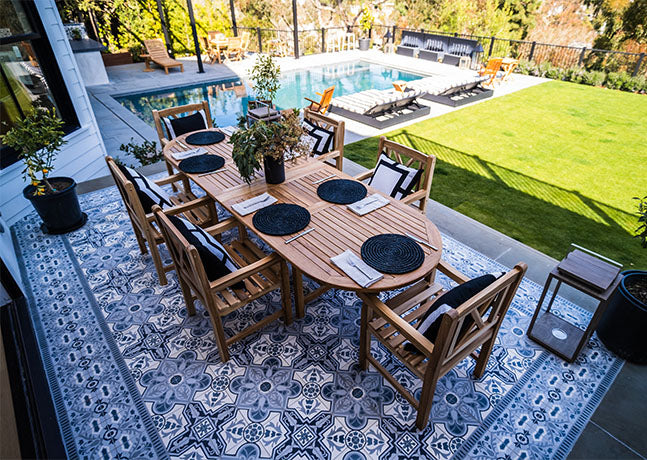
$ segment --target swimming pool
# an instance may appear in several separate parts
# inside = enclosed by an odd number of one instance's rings
[[[317,67],[281,74],[281,87],[274,102],[279,108],[304,107],[308,104],[303,97],[317,98],[314,92],[321,92],[327,87],[335,85],[334,97],[351,94],[368,89],[387,89],[392,87],[392,82],[397,80],[412,81],[423,76],[377,64],[361,61]],[[235,125],[239,116],[246,110],[247,102],[253,94],[247,83],[238,78],[169,90],[157,91],[117,97],[117,101],[147,123],[153,127],[152,110],[193,103],[208,100],[213,120],[220,126]]]

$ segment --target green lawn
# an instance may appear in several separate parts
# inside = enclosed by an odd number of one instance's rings
[[[638,239],[632,237],[637,226],[636,203],[631,197],[647,195],[647,96],[563,82],[552,81],[388,133],[389,138],[438,157],[431,193],[432,198],[557,259],[565,255],[572,241],[621,262],[627,267],[647,268],[647,250],[641,247]],[[367,167],[374,166],[378,139],[370,138],[345,146],[345,156]]]

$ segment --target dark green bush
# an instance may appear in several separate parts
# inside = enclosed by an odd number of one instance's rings
[[[583,74],[582,79],[582,83],[593,86],[602,86],[605,80],[606,74],[601,71],[588,71]]]
[[[611,72],[606,75],[605,83],[604,83],[605,87],[612,89],[622,89],[625,83],[630,77],[624,72]]]
[[[584,71],[581,67],[573,66],[565,71],[563,75],[563,79],[574,83],[578,83],[578,84],[582,82],[582,76]]]
[[[550,65],[546,70],[545,73],[545,77],[548,78],[556,80],[562,80],[563,78],[564,72],[561,68],[554,66]]]

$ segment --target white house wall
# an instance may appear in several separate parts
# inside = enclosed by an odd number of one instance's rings
[[[36,5],[51,45],[79,121],[81,127],[66,137],[68,143],[64,145],[54,165],[53,176],[66,176],[74,178],[77,183],[108,174],[104,158],[106,151],[78,68],[54,0],[37,0]],[[1,201],[0,208],[2,216],[9,225],[32,210],[30,203],[22,195],[22,190],[26,184],[22,177],[23,166],[20,161],[0,171],[0,181]],[[53,87],[51,91],[56,92],[57,88]]]

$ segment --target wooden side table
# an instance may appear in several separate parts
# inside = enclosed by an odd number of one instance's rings
[[[577,247],[550,272],[527,332],[528,337],[567,361],[571,363],[575,360],[595,329],[608,304],[609,299],[622,279],[620,273],[621,265],[609,259],[601,260],[600,256],[585,249]],[[599,304],[594,313],[585,331],[552,313],[551,309],[562,282],[598,300]],[[541,312],[544,300],[553,279],[558,280],[545,312]]]

